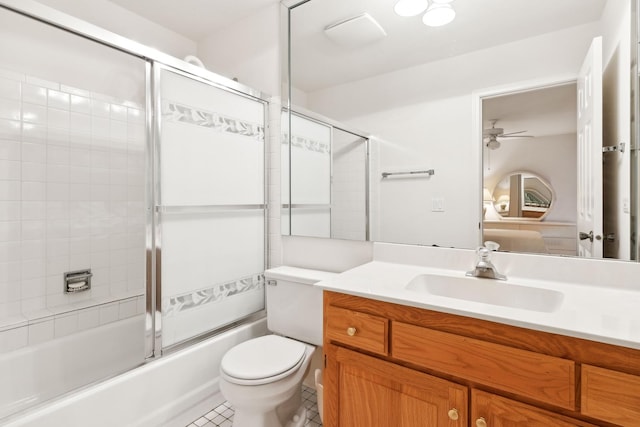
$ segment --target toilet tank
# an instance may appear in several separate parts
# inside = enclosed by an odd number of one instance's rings
[[[321,288],[314,286],[317,282],[335,277],[337,273],[283,266],[264,271],[264,275],[267,282],[266,291],[267,320],[268,328],[271,332],[315,345],[322,345],[323,297]]]

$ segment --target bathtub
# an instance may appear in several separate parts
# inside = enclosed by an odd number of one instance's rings
[[[11,427],[43,426],[58,427],[69,427],[90,425],[94,427],[134,426],[145,427],[183,427],[204,414],[224,400],[219,392],[218,381],[220,361],[226,350],[243,341],[266,333],[266,318],[239,327],[143,365],[112,378],[69,394],[2,421],[0,425]],[[88,349],[86,340],[90,340],[96,345],[116,345],[123,349],[122,364],[132,366],[129,357],[139,357],[144,341],[139,332],[142,327],[136,323],[145,321],[142,315],[106,326],[99,336],[70,335],[66,346],[52,343],[50,347],[25,349],[21,354],[9,353],[16,359],[0,363],[0,378],[4,379],[7,372],[2,371],[8,366],[16,383],[12,385],[23,391],[11,397],[15,400],[21,396],[41,396],[45,400],[53,390],[44,389],[34,393],[33,387],[44,387],[43,384],[73,384],[73,363],[60,364],[60,360],[81,355]],[[125,328],[135,332],[135,337],[125,338],[108,329]],[[36,379],[37,375],[45,375],[45,380],[25,381],[26,385],[18,384],[20,377]],[[93,347],[91,355],[100,355],[100,349]],[[124,355],[126,346],[135,356]],[[85,380],[88,372],[82,372],[84,376],[74,381]],[[109,342],[108,337],[120,337],[115,341]],[[6,388],[3,384],[1,391],[3,399]],[[96,372],[96,379],[103,372]],[[47,362],[52,355],[53,361]],[[98,371],[104,370],[98,366]]]

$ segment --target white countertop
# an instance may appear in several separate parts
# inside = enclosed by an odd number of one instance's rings
[[[542,331],[554,333],[632,348],[640,349],[640,289],[617,288],[514,277],[509,276],[506,284],[510,284],[550,289],[562,292],[564,297],[559,307],[554,312],[540,312],[433,295],[425,292],[408,290],[403,287],[419,274],[429,274],[464,277],[465,271],[375,260],[316,283],[323,289],[399,304],[481,319]],[[486,279],[468,278],[481,287]]]

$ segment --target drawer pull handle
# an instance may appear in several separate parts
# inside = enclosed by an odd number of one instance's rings
[[[349,336],[353,336],[355,335],[357,331],[355,327],[351,327],[347,328],[347,333]]]
[[[485,419],[486,418],[481,417],[477,419],[475,425],[476,423],[476,427],[487,427],[487,423]]]
[[[458,420],[459,417],[458,410],[454,408],[453,408],[448,411],[448,415],[449,419],[454,421]]]

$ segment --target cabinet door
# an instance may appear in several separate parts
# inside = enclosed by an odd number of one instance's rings
[[[328,364],[324,374],[327,382],[335,384],[335,395],[325,395],[325,427],[407,427],[430,426],[461,427],[467,426],[467,404],[468,392],[466,387],[410,369],[339,347],[331,345],[327,349]]]
[[[477,390],[472,390],[471,414],[471,427],[560,427],[591,426],[593,425],[581,421],[555,414],[551,412],[489,393]]]

